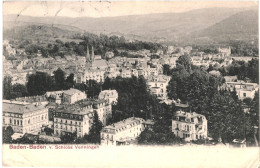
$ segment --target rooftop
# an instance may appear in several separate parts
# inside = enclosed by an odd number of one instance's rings
[[[144,122],[144,119],[141,118],[131,117],[113,124],[107,126],[102,129],[102,132],[106,132],[113,133],[124,130],[128,128],[132,128],[130,127],[140,124]]]
[[[83,92],[82,92],[79,90],[72,88],[68,89],[70,90],[66,90],[65,89],[64,94],[71,95],[73,95],[79,93],[80,94],[81,93],[85,93]]]
[[[33,104],[25,102],[12,101],[8,100],[2,100],[3,104],[1,105],[3,105],[2,110],[5,112],[19,113],[22,114],[31,112],[35,112],[42,109],[45,109],[45,106],[40,104]]]

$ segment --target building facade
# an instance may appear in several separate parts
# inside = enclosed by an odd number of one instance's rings
[[[148,80],[148,85],[151,93],[155,95],[159,98],[163,99],[167,99],[167,87],[170,80],[170,77],[165,75],[157,75],[159,76],[154,76],[149,79]]]
[[[37,134],[40,132],[42,125],[48,125],[48,109],[43,105],[39,103],[38,104],[34,104],[25,102],[11,101],[7,100],[3,100],[3,115],[2,113],[3,119],[3,127],[7,128],[5,127],[11,126],[13,129],[15,133],[19,133],[24,134],[26,133]]]
[[[86,134],[88,134],[92,124],[94,115],[93,110],[91,103],[82,102],[82,104],[78,104],[77,106],[71,105],[61,105],[55,109],[53,113],[54,135],[59,136],[63,135],[67,133],[72,133],[76,132],[77,133],[77,137],[82,137]]]
[[[205,116],[198,114],[194,112],[189,112],[191,113],[181,111],[177,111],[176,114],[175,118],[172,121],[172,132],[173,132],[175,136],[182,138],[186,141],[196,140],[201,139],[206,139],[207,137],[207,121]]]
[[[144,119],[140,118],[132,117],[122,121],[109,125],[105,127],[101,130],[101,145],[118,145],[126,142],[131,140],[135,140],[141,133],[144,129],[143,122],[144,124]]]
[[[48,101],[58,103],[56,104],[66,103],[73,104],[77,102],[78,101],[83,100],[87,98],[87,95],[79,90],[72,88],[68,90],[57,91],[47,92],[46,92],[45,96],[47,97]]]
[[[104,99],[108,101],[108,103],[112,104],[113,105],[117,104],[118,98],[118,94],[116,90],[104,90],[102,91],[101,91],[98,98],[100,99]]]
[[[242,100],[246,98],[250,98],[253,99],[255,95],[255,92],[257,92],[259,88],[258,84],[256,83],[246,83],[242,81],[237,81],[239,82],[227,82],[220,88],[230,90],[230,91],[234,91],[235,90],[237,94],[238,98]]]

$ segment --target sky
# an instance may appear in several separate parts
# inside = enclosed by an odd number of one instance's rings
[[[54,16],[77,17],[108,17],[130,15],[148,14],[155,13],[174,13],[185,12],[191,10],[203,8],[223,7],[234,8],[243,8],[257,6],[257,1],[197,1],[193,0],[188,2],[188,1],[136,1],[112,1],[103,0],[99,1],[73,1],[75,2],[67,1],[40,1],[36,2],[30,1],[5,1],[3,4],[3,15],[14,14],[18,15],[39,16]]]

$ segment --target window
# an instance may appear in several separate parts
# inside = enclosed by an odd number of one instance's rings
[[[81,128],[79,128],[79,132],[81,132]]]
[[[243,97],[246,97],[246,93],[243,93]]]
[[[75,122],[75,125],[77,125],[77,122]]]
[[[5,124],[5,119],[3,119],[3,124]]]
[[[30,118],[28,121],[28,124],[30,124]]]
[[[10,119],[10,124],[12,124],[12,119]]]
[[[16,120],[14,118],[14,125],[16,125]]]
[[[41,120],[43,120],[43,116],[42,114]]]
[[[19,127],[19,120],[17,120],[17,124]]]

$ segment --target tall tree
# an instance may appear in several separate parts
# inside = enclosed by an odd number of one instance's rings
[[[9,126],[5,129],[3,126],[3,133],[2,131],[3,135],[3,143],[11,143],[12,141],[12,137],[11,137],[14,133],[14,132],[11,126]]]
[[[69,89],[73,87],[74,87],[75,83],[74,78],[74,74],[72,73],[66,78],[64,86],[64,89]]]
[[[64,71],[62,71],[59,67],[55,72],[54,70],[54,74],[55,82],[56,90],[60,90],[64,89],[65,79],[65,75]]]
[[[164,64],[163,67],[163,74],[166,75],[170,76],[172,72],[171,71],[170,65],[166,64]]]
[[[3,82],[3,99],[10,99],[11,97],[12,88],[12,84],[11,81],[12,83],[12,78],[9,76],[5,76]]]
[[[88,142],[92,143],[96,143],[94,144],[98,143],[99,145],[100,141],[100,132],[103,126],[101,121],[99,119],[97,112],[94,112],[93,124],[92,124],[91,128],[87,137],[88,141]]]

